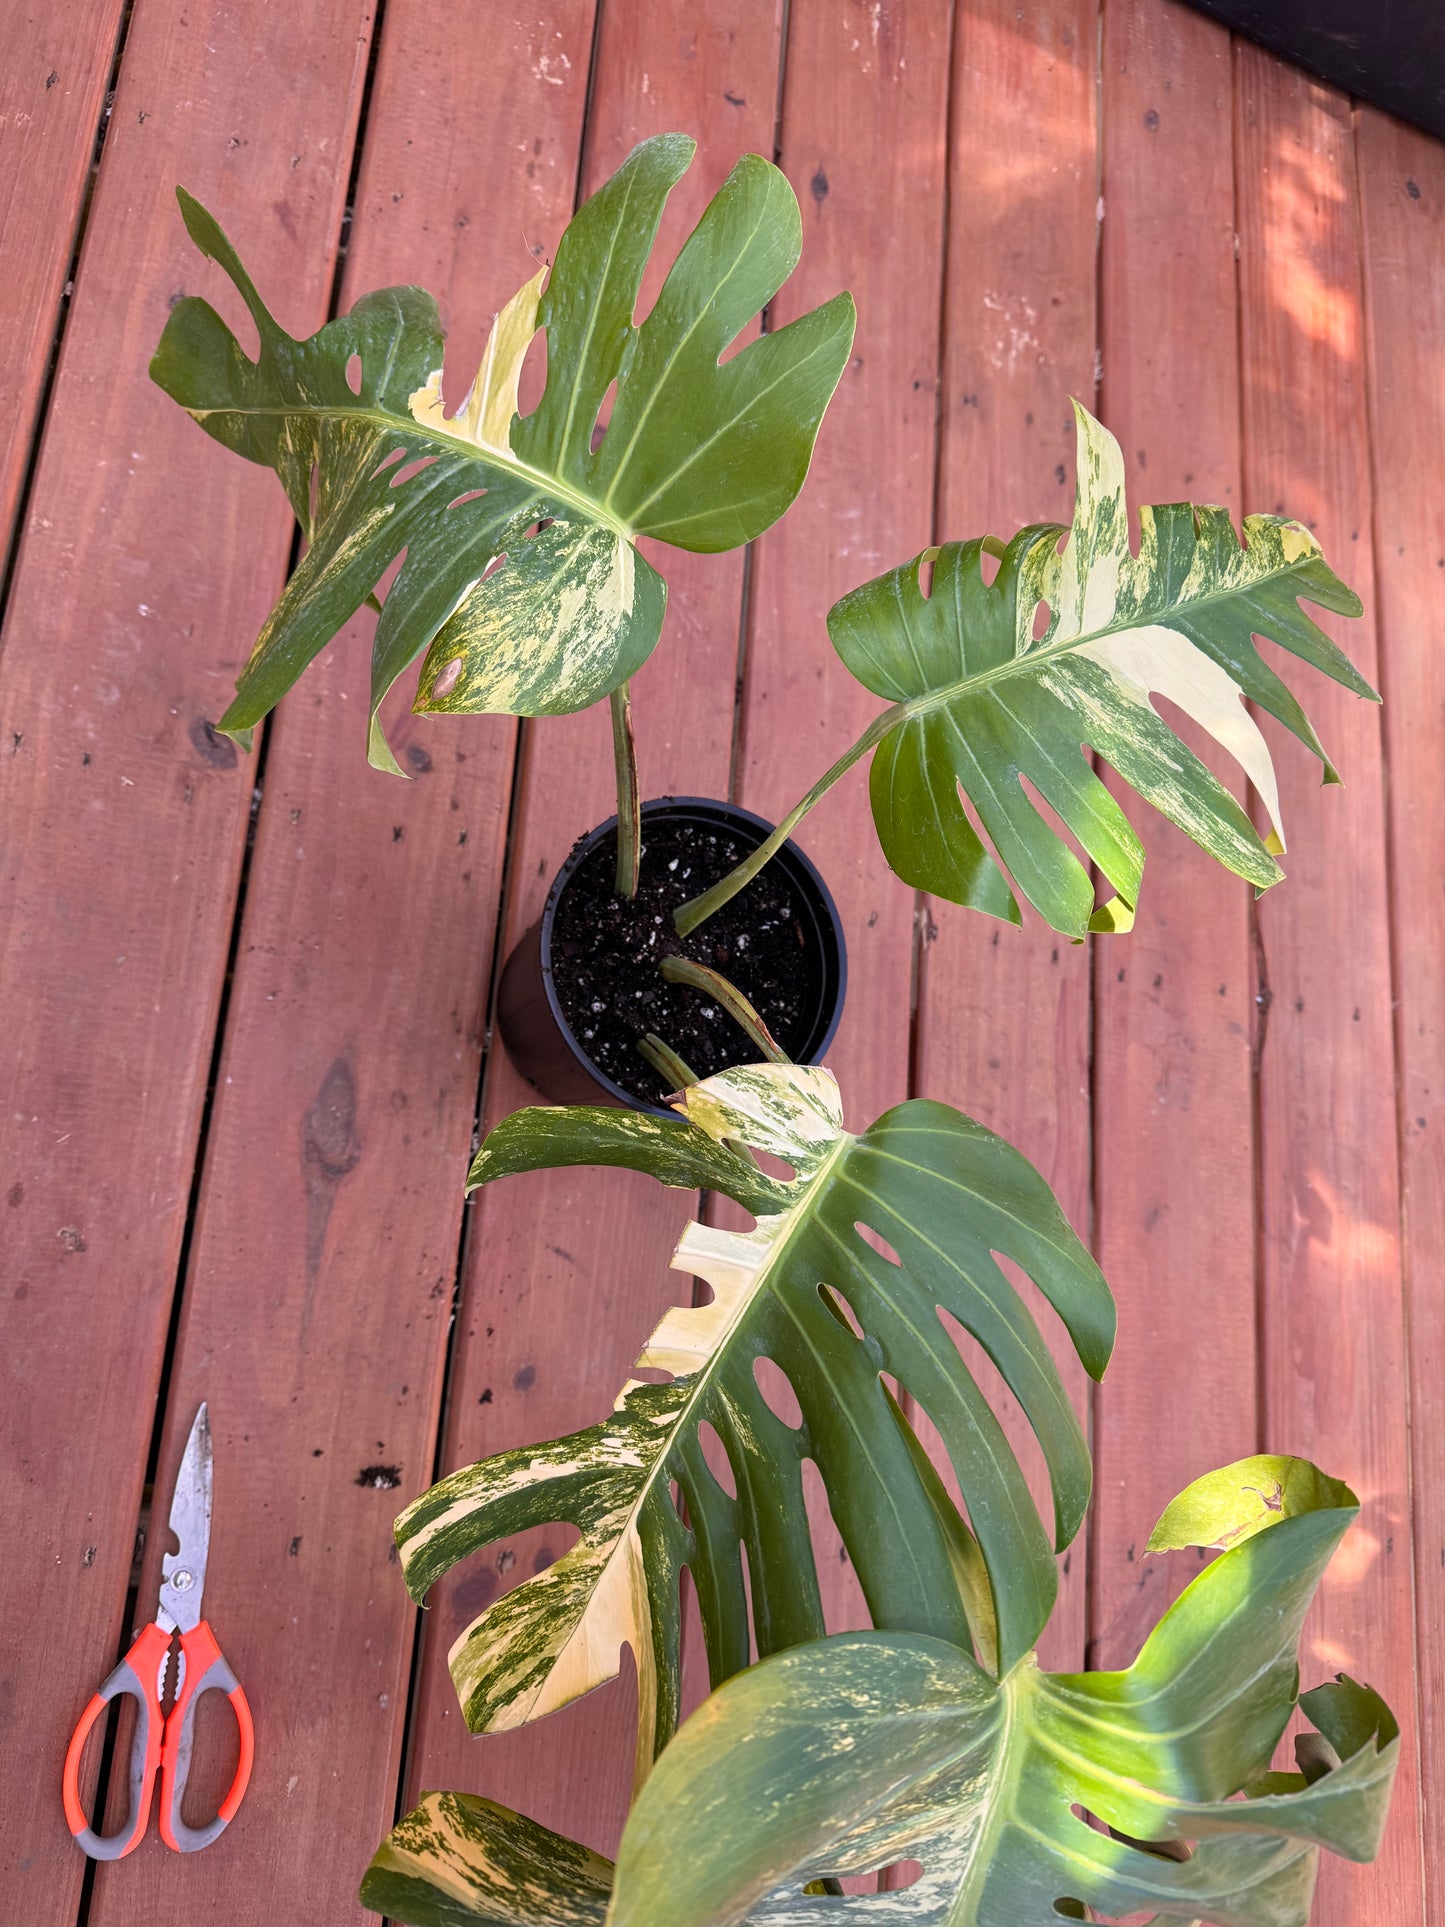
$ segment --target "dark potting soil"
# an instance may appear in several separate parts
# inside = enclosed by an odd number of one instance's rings
[[[627,1091],[654,1102],[666,1101],[668,1086],[637,1052],[636,1041],[651,1030],[701,1077],[760,1058],[759,1050],[732,1018],[701,991],[663,979],[657,966],[668,954],[680,954],[718,971],[747,996],[782,1049],[791,1058],[804,1051],[815,1014],[822,963],[791,884],[777,863],[770,863],[733,899],[686,939],[677,937],[671,912],[729,873],[757,845],[722,827],[684,820],[645,826],[637,896],[629,901],[615,896],[616,832],[600,840],[571,876],[556,905],[551,946],[553,984],[568,1024],[596,1066]]]

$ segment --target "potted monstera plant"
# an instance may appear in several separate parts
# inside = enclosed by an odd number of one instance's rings
[[[552,266],[529,281],[497,316],[476,379],[458,415],[448,419],[441,400],[442,330],[433,299],[417,288],[369,295],[306,342],[293,339],[273,318],[219,226],[191,196],[179,195],[188,232],[233,281],[259,330],[260,356],[253,363],[206,301],[177,302],[152,363],[152,377],[218,441],[277,471],[306,534],[306,552],[256,642],[219,728],[241,742],[406,553],[379,609],[372,655],[369,761],[402,775],[381,723],[381,702],[420,657],[413,708],[426,715],[484,711],[538,717],[610,702],[618,777],[618,819],[582,841],[508,972],[501,1028],[522,1068],[554,1093],[662,1098],[655,1032],[671,1030],[703,1071],[756,1054],[760,1025],[774,1027],[789,1056],[820,1057],[838,1024],[847,973],[841,929],[825,884],[797,851],[727,919],[726,954],[751,996],[737,1003],[724,983],[661,977],[664,956],[715,971],[719,939],[687,946],[665,912],[754,850],[772,826],[720,799],[647,809],[650,871],[640,896],[641,808],[628,688],[661,636],[667,585],[636,546],[643,535],[695,552],[734,549],[767,529],[790,505],[806,477],[817,429],[851,351],[855,310],[846,293],[720,359],[794,270],[802,246],[799,206],[783,174],[756,155],[740,159],[677,258],[647,319],[634,326],[639,289],[668,193],[692,161],[693,140],[672,134],[643,142],[568,225]],[[516,414],[523,361],[540,332],[548,343],[545,389],[529,415]],[[575,929],[608,936],[603,950],[573,941]]]
[[[711,1302],[667,1313],[610,1413],[587,1431],[453,1473],[403,1512],[396,1537],[414,1597],[469,1553],[538,1522],[571,1520],[578,1544],[483,1612],[452,1649],[452,1672],[469,1726],[491,1732],[542,1716],[615,1674],[626,1643],[639,1675],[637,1794],[617,1865],[479,1797],[432,1793],[384,1842],[362,1887],[366,1903],[404,1922],[671,1922],[688,1927],[852,1917],[841,1879],[904,1860],[922,1869],[910,1888],[868,1900],[869,1919],[1015,1927],[1149,1908],[1154,1918],[1282,1927],[1307,1920],[1320,1848],[1368,1860],[1383,1824],[1399,1736],[1379,1697],[1345,1677],[1299,1696],[1296,1648],[1303,1611],[1357,1504],[1349,1490],[1299,1458],[1257,1457],[1202,1478],[1168,1508],[1150,1547],[1220,1549],[1121,1674],[1044,1675],[1033,1655],[1092,1482],[1088,1449],[1049,1349],[998,1258],[1018,1264],[1053,1305],[1085,1370],[1103,1373],[1115,1331],[1109,1289],[1036,1170],[950,1105],[913,1099],[850,1136],[822,1054],[828,1014],[790,1051],[748,981],[749,891],[771,880],[776,916],[794,916],[803,886],[781,871],[796,823],[865,755],[882,849],[904,882],[1015,922],[1023,899],[1071,938],[1130,927],[1143,870],[1140,841],[1088,758],[1095,753],[1207,851],[1261,889],[1279,879],[1273,764],[1244,699],[1269,710],[1331,768],[1299,704],[1254,646],[1260,634],[1364,696],[1374,694],[1300,604],[1360,612],[1301,524],[1181,504],[1142,509],[1133,553],[1118,445],[1081,407],[1074,521],[934,548],[843,597],[827,618],[842,663],[886,705],[778,825],[719,829],[710,867],[679,847],[645,908],[637,981],[704,998],[738,1026],[722,1062],[692,1066],[666,1022],[622,1039],[658,1082],[640,1104],[525,1109],[497,1126],[476,1154],[471,1186],[546,1165],[627,1165],[680,1188],[720,1190],[754,1217],[748,1233],[689,1224],[673,1263],[712,1287]],[[507,974],[515,1035],[572,1025],[548,975],[599,950],[563,918],[571,876],[635,914],[642,836],[626,682],[659,638],[664,587],[632,545],[644,533],[703,550],[750,540],[792,502],[853,335],[846,295],[720,359],[798,258],[798,206],[778,170],[747,156],[708,208],[641,326],[631,316],[665,196],[693,149],[671,135],[642,144],[567,228],[554,265],[502,310],[469,403],[449,422],[439,404],[440,329],[431,300],[413,288],[373,294],[304,343],[281,331],[210,217],[183,196],[187,227],[241,289],[261,336],[254,363],[204,302],[178,303],[155,358],[155,376],[217,440],[277,469],[303,525],[308,549],[258,641],[221,728],[245,735],[407,551],[377,614],[370,759],[395,771],[377,716],[385,692],[421,656],[415,708],[543,714],[610,700],[619,780],[617,824],[584,842]],[[817,1464],[875,1629],[828,1638],[802,1498],[803,1461]],[[942,1313],[984,1347],[1040,1440],[1053,1496],[1048,1524]],[[1151,706],[1165,695],[1234,755],[1272,819],[1267,836]],[[679,1573],[696,1584],[713,1695],[679,1731]],[[521,360],[539,330],[547,335],[547,387],[527,416],[517,411]],[[1274,1749],[1297,1708],[1310,1720],[1291,1773],[1273,1769]],[[959,1497],[922,1445],[917,1413],[938,1433]],[[1031,799],[1032,784],[1104,880],[1104,889]],[[636,1067],[621,1058],[610,1095],[635,1095]],[[710,1431],[727,1454],[726,1480],[703,1452]]]

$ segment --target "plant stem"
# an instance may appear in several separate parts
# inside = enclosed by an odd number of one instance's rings
[[[661,975],[670,982],[685,983],[708,994],[744,1031],[768,1061],[781,1064],[791,1062],[773,1037],[757,1010],[741,991],[717,971],[685,957],[673,955],[664,958],[659,967]]]
[[[641,843],[640,796],[630,698],[630,684],[626,681],[610,695],[617,802],[617,856],[614,893],[619,897],[630,899],[636,896]]]
[[[776,854],[796,826],[829,789],[890,731],[905,715],[905,705],[897,702],[876,716],[865,732],[831,767],[782,820],[768,838],[723,879],[702,894],[679,907],[673,914],[674,927],[681,937],[691,933],[744,888]]]
[[[680,1091],[700,1081],[690,1067],[657,1034],[648,1032],[636,1042],[636,1049],[643,1058],[663,1079],[673,1091]]]

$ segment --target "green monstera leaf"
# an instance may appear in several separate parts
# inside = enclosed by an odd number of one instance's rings
[[[871,770],[871,804],[887,861],[907,883],[1017,923],[1018,891],[1062,934],[1129,927],[1138,898],[1144,852],[1124,812],[1088,763],[1093,749],[1142,796],[1227,867],[1262,888],[1279,880],[1280,816],[1272,758],[1244,698],[1267,710],[1322,759],[1327,783],[1339,781],[1298,701],[1260,655],[1253,638],[1265,637],[1364,698],[1379,699],[1338,648],[1301,609],[1302,600],[1354,617],[1362,604],[1329,568],[1313,535],[1300,524],[1274,516],[1247,516],[1242,545],[1226,510],[1182,504],[1140,508],[1141,552],[1131,553],[1122,456],[1114,438],[1077,403],[1078,483],[1074,524],[1026,527],[1005,546],[990,539],[934,548],[843,597],[828,615],[830,635],[845,664],[867,687],[895,704],[859,748],[878,743]],[[1262,841],[1244,809],[1154,709],[1154,693],[1182,709],[1234,757],[1262,799],[1275,829]],[[1050,806],[1117,894],[1098,910],[1088,871],[1024,787],[1026,780]],[[1040,603],[1050,612],[1041,634],[1033,634]],[[994,579],[984,580],[985,554],[998,562]]]
[[[606,1923],[606,1927],[824,1927],[862,1917],[883,1927],[1039,1927],[1119,1915],[1240,1927],[1305,1927],[1322,1847],[1360,1863],[1377,1854],[1398,1756],[1398,1727],[1377,1693],[1344,1677],[1300,1696],[1296,1650],[1303,1618],[1327,1561],[1358,1509],[1351,1491],[1299,1458],[1255,1457],[1206,1476],[1170,1505],[1149,1548],[1226,1547],[1162,1618],[1132,1667],[1116,1674],[1046,1675],[1031,1652],[1000,1680],[955,1645],[925,1636],[881,1632],[840,1635],[781,1653],[730,1679],[680,1731],[633,1805],[615,1869],[529,1820],[483,1801],[433,1793],[384,1842],[362,1889],[362,1901],[413,1927],[529,1927],[539,1921]],[[918,1862],[920,1877],[899,1892],[845,1897],[836,1881],[902,1861]],[[1295,1740],[1298,1772],[1271,1771],[1272,1754],[1296,1706],[1314,1727]]]
[[[1001,1681],[987,1675],[961,1650],[931,1638],[883,1633],[844,1635],[772,1658],[727,1684],[670,1748],[632,1810],[619,1858],[608,1927],[796,1926],[852,1918],[853,1902],[816,1891],[816,1882],[910,1859],[923,1869],[911,1888],[867,1901],[867,1919],[886,1927],[1056,1927],[1059,1920],[1125,1915],[1235,1927],[1302,1927],[1308,1919],[1321,1846],[1359,1862],[1376,1855],[1398,1755],[1398,1727],[1377,1694],[1345,1678],[1298,1697],[1297,1645],[1305,1612],[1332,1551],[1358,1510],[1353,1493],[1309,1467],[1298,1482],[1278,1477],[1279,1460],[1247,1460],[1183,1496],[1198,1531],[1232,1542],[1166,1614],[1126,1672],[1046,1675],[1030,1655]],[[1298,1773],[1271,1773],[1270,1758],[1297,1703],[1317,1730],[1297,1740]]]
[[[243,740],[406,552],[378,619],[373,650],[370,761],[397,771],[376,716],[383,696],[424,650],[416,710],[541,715],[580,709],[619,687],[648,657],[661,631],[666,585],[634,545],[645,534],[689,550],[717,552],[751,541],[787,509],[805,480],[816,432],[850,352],[855,312],[846,294],[720,359],[796,267],[802,241],[798,203],[782,173],[756,155],[740,159],[678,256],[649,315],[634,324],[639,287],[669,191],[690,165],[696,143],[678,134],[645,140],[571,221],[552,270],[529,281],[498,316],[475,384],[459,415],[448,420],[441,404],[442,331],[433,298],[415,287],[376,292],[303,342],[275,322],[218,225],[192,197],[179,193],[188,233],[236,284],[260,335],[254,363],[208,303],[188,297],[173,309],[151,366],[152,377],[220,443],[277,471],[308,540],[305,554],[258,638],[220,728]],[[516,413],[521,364],[538,329],[546,333],[547,379],[541,403],[524,419]],[[612,383],[616,401],[599,446],[593,434]]]
[[[623,1643],[632,1648],[639,1678],[638,1778],[672,1737],[678,1719],[681,1568],[692,1570],[714,1685],[749,1663],[749,1619],[762,1654],[818,1638],[825,1629],[804,1497],[803,1461],[814,1461],[876,1625],[937,1634],[974,1647],[984,1665],[1010,1667],[1037,1639],[1057,1591],[1054,1552],[1077,1532],[1091,1487],[1087,1447],[1046,1343],[994,1253],[1018,1263],[1054,1306],[1089,1372],[1101,1374],[1115,1334],[1113,1299],[1040,1175],[1002,1140],[940,1102],[905,1102],[856,1137],[844,1131],[835,1080],[823,1069],[767,1065],[726,1072],[688,1089],[673,1120],[599,1108],[524,1110],[502,1122],[481,1146],[472,1184],[544,1166],[609,1163],[645,1170],[671,1184],[722,1190],[757,1215],[749,1233],[689,1224],[672,1263],[712,1285],[712,1302],[669,1310],[637,1362],[670,1378],[627,1385],[605,1421],[559,1442],[504,1453],[445,1478],[405,1511],[395,1527],[407,1585],[417,1600],[460,1559],[529,1526],[570,1521],[582,1536],[563,1558],[490,1606],[455,1642],[449,1664],[469,1726],[481,1732],[511,1727],[551,1711],[615,1675]],[[1052,1481],[1053,1531],[1044,1529],[1010,1446],[943,1321],[941,1307],[982,1343],[1038,1434]],[[966,1526],[902,1412],[888,1379],[913,1395],[941,1434],[969,1512]],[[800,1425],[773,1409],[754,1368],[764,1358],[781,1368],[796,1395]],[[764,1177],[735,1146],[776,1153],[796,1171],[789,1181]],[[732,1472],[726,1487],[704,1458],[704,1425],[714,1428]],[[860,1226],[887,1242],[897,1261],[873,1248]]]

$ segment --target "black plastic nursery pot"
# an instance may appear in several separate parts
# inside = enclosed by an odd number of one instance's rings
[[[643,804],[639,895],[630,902],[614,896],[616,816],[579,840],[554,880],[540,918],[520,939],[504,966],[498,997],[498,1029],[513,1066],[552,1103],[612,1102],[667,1115],[665,1081],[637,1054],[636,1039],[653,1031],[701,1077],[759,1057],[757,1046],[703,991],[664,980],[656,967],[665,954],[681,954],[720,972],[751,1001],[785,1053],[799,1064],[820,1062],[837,1031],[846,992],[846,946],[836,906],[815,865],[790,841],[742,891],[687,939],[677,938],[671,912],[727,874],[766,839],[774,826],[737,805],[704,798],[667,797]]]

